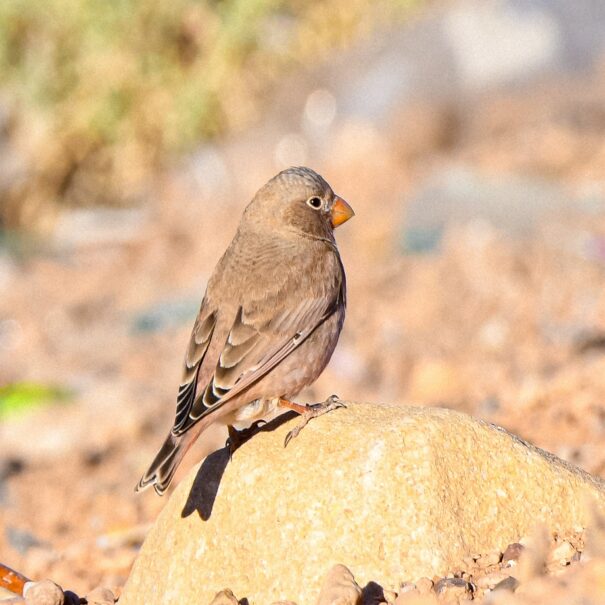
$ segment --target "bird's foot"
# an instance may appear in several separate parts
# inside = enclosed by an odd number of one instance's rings
[[[284,443],[284,448],[288,445],[290,441],[299,435],[302,430],[308,423],[312,419],[339,408],[346,408],[346,405],[341,401],[337,395],[332,395],[323,402],[314,404],[308,404],[305,406],[298,406],[305,409],[300,413],[302,419],[300,423],[291,430],[286,436]]]

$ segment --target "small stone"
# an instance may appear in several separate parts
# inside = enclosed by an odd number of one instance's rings
[[[394,605],[408,605],[408,603],[413,602],[414,598],[418,596],[421,596],[419,591],[412,585],[411,589],[408,584],[408,586],[406,586],[406,590],[399,593],[395,601]]]
[[[486,568],[490,566],[499,564],[502,559],[502,553],[497,551],[493,551],[493,552],[483,555],[476,561],[477,565],[481,568]]]
[[[347,567],[341,564],[337,564],[329,571],[324,580],[317,603],[317,605],[357,605],[361,599],[362,590],[356,582],[352,573]]]
[[[478,587],[484,590],[487,589],[492,589],[499,583],[505,579],[505,578],[510,577],[507,573],[501,572],[495,572],[478,578],[475,582]]]
[[[213,599],[210,605],[238,605],[238,600],[230,589],[226,588],[217,593]]]
[[[508,576],[495,585],[493,588],[494,591],[509,591],[513,592],[517,589],[519,585],[519,581],[515,578],[511,576]]]
[[[435,583],[435,592],[438,596],[440,600],[450,601],[463,600],[472,600],[472,585],[461,578],[444,578]]]
[[[422,577],[415,583],[418,590],[421,594],[428,594],[432,591],[434,584],[432,580],[426,577]]]
[[[563,541],[554,548],[550,554],[549,558],[550,562],[555,562],[562,566],[567,565],[572,559],[572,558],[577,551],[569,542]]]
[[[61,588],[56,584],[50,580],[44,580],[40,582],[30,582],[26,583],[23,592],[25,598],[25,602],[29,605],[64,605],[64,594]]]
[[[525,548],[522,544],[518,543],[513,543],[508,545],[501,558],[502,562],[507,566],[511,566],[511,562],[512,563],[516,564],[518,560],[523,552]]]
[[[97,587],[88,594],[86,598],[88,602],[88,605],[113,605],[116,600],[115,596],[112,591],[106,588],[102,587]]]

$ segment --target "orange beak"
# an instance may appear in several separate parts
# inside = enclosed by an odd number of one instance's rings
[[[335,196],[330,213],[331,224],[334,229],[347,221],[355,215],[354,211],[346,201],[338,196]]]

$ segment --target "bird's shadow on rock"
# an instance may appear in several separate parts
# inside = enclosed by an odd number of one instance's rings
[[[206,521],[210,518],[217,495],[221,480],[231,456],[230,448],[226,446],[207,456],[199,468],[193,483],[180,517],[185,518],[197,511],[201,519]],[[256,434],[262,432],[273,431],[284,423],[297,416],[296,412],[288,412],[260,426],[254,425],[248,429],[239,433],[237,449]]]

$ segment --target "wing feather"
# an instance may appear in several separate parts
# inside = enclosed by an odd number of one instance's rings
[[[203,392],[198,395],[192,405],[187,418],[173,429],[173,434],[178,435],[183,433],[205,416],[219,408],[262,378],[288,356],[334,313],[342,302],[341,294],[333,300],[326,297],[304,300],[292,310],[280,313],[264,324],[257,325],[253,323],[256,318],[254,312],[248,313],[240,307],[213,375]],[[241,344],[232,346],[233,341]],[[244,341],[242,334],[247,334]]]
[[[195,401],[198,375],[212,337],[216,323],[216,312],[207,312],[205,308],[208,303],[204,300],[194,326],[185,357],[184,372],[183,379],[179,387],[173,431],[186,421]]]

